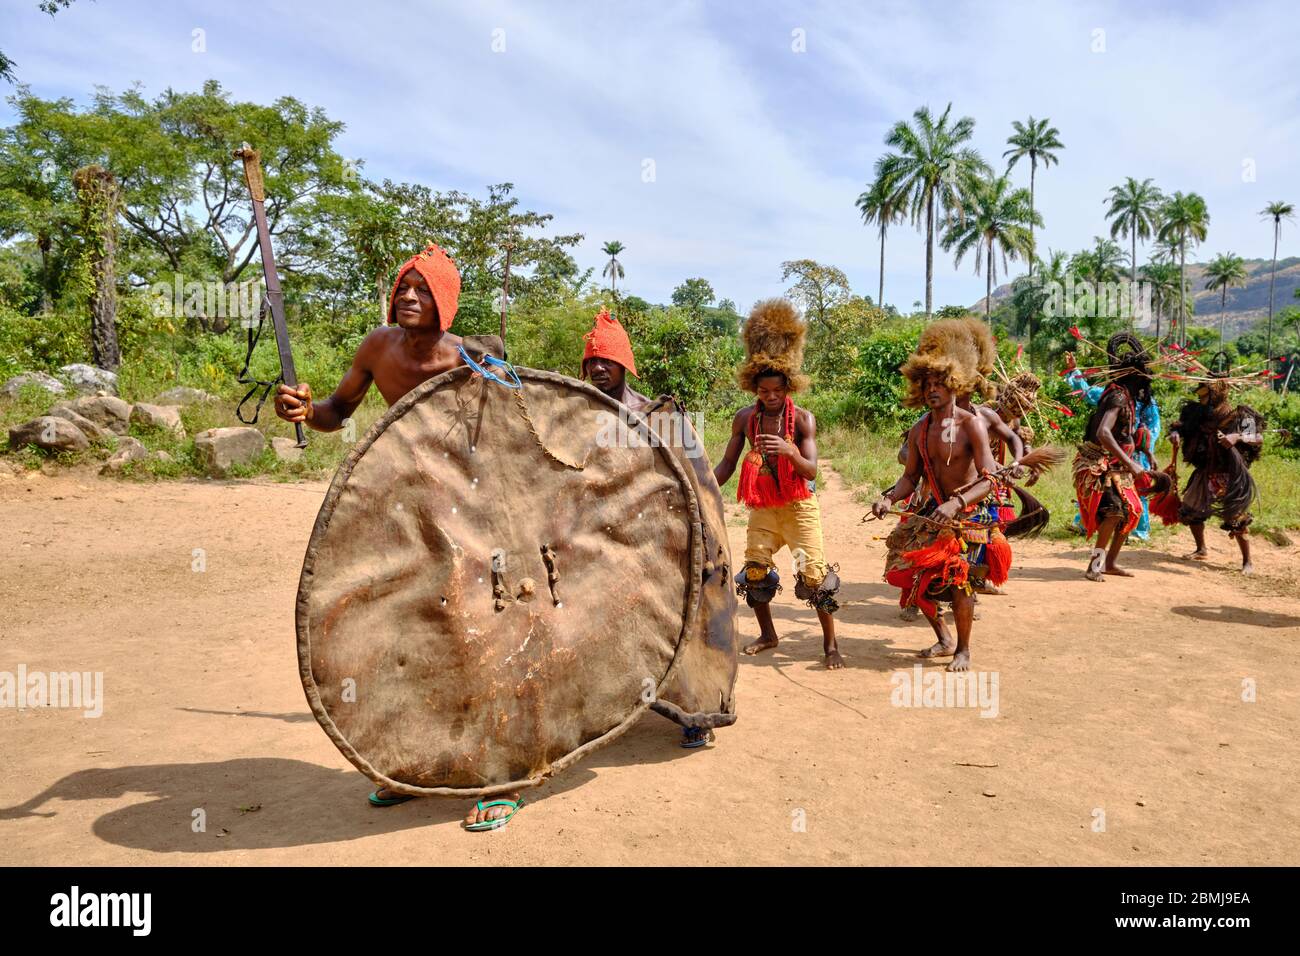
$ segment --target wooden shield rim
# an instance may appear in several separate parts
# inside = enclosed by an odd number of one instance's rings
[[[464,366],[443,373],[412,389],[373,424],[336,471],[314,524],[303,561],[295,607],[298,663],[301,682],[314,717],[341,753],[361,772],[381,787],[412,796],[483,797],[537,786],[595,750],[615,740],[633,726],[652,705],[677,670],[685,644],[689,640],[699,608],[704,554],[701,510],[695,489],[678,458],[661,444],[650,440],[647,444],[668,464],[685,496],[691,518],[689,578],[685,609],[672,660],[660,680],[653,700],[641,700],[621,723],[551,763],[546,770],[535,776],[480,788],[422,787],[401,782],[384,775],[359,754],[335,724],[324,707],[311,668],[311,640],[308,611],[314,567],[320,541],[325,534],[337,502],[355,466],[372,444],[393,424],[430,393],[472,373]],[[641,426],[643,436],[651,431],[642,416],[583,381],[553,372],[517,366],[513,367],[520,380],[563,385],[628,416],[629,423]],[[502,387],[486,382],[487,387]]]

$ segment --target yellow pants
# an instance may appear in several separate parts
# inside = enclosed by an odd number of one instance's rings
[[[776,567],[772,556],[785,545],[792,553],[800,549],[804,554],[802,577],[807,585],[814,588],[822,582],[828,570],[825,560],[819,505],[815,496],[777,507],[750,509],[749,514],[745,559],[747,565],[760,565],[766,568]]]

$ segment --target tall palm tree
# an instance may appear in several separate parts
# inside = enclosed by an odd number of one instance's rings
[[[950,123],[951,102],[936,121],[928,107],[920,107],[913,114],[914,124],[899,120],[886,136],[885,144],[899,152],[884,155],[876,164],[875,176],[893,184],[894,199],[901,208],[906,207],[914,224],[924,223],[926,243],[926,288],[925,307],[927,318],[933,317],[933,251],[936,228],[936,207],[942,208],[946,217],[962,218],[965,199],[973,189],[977,177],[989,170],[977,151],[966,145],[973,135],[974,119],[965,116]]]
[[[1004,158],[1008,159],[1007,172],[1011,170],[1019,159],[1028,157],[1031,165],[1030,190],[1030,210],[1034,209],[1036,167],[1041,160],[1045,169],[1060,161],[1054,151],[1065,149],[1059,138],[1059,131],[1054,127],[1049,127],[1049,119],[1035,120],[1031,115],[1026,123],[1013,121],[1014,134],[1006,142],[1013,148],[1004,152]],[[1035,258],[1032,254],[1029,260],[1029,273],[1032,277]],[[1030,246],[1034,249],[1032,223],[1030,229]]]
[[[1221,290],[1221,307],[1219,329],[1219,348],[1223,346],[1226,305],[1226,296],[1228,289],[1235,286],[1240,287],[1246,285],[1247,273],[1242,258],[1230,252],[1218,255],[1207,265],[1206,272],[1207,281],[1204,287],[1208,290]]]
[[[1094,236],[1094,248],[1076,254],[1073,258],[1072,265],[1077,274],[1096,284],[1119,281],[1120,270],[1125,264],[1125,255],[1117,243],[1104,237]]]
[[[951,222],[941,238],[942,248],[953,253],[957,265],[971,248],[975,250],[975,273],[985,272],[986,280],[985,321],[991,318],[991,296],[997,273],[997,252],[1001,252],[1005,272],[1008,259],[1032,256],[1032,239],[1030,230],[1035,222],[1042,222],[1032,210],[1029,190],[1013,188],[1008,174],[980,182],[970,193],[964,218]]]
[[[876,305],[883,309],[883,288],[885,265],[885,242],[888,227],[903,220],[907,214],[903,203],[897,200],[893,184],[883,177],[877,177],[866,191],[859,196],[856,204],[861,212],[864,224],[876,224],[879,230],[880,254],[879,289]]]
[[[611,293],[616,296],[616,279],[624,278],[625,274],[622,264],[618,261],[617,256],[626,249],[620,241],[612,241],[604,243],[603,252],[611,258],[602,271],[602,275],[608,275],[611,280]]]
[[[1136,296],[1137,272],[1136,244],[1139,238],[1147,241],[1158,228],[1158,210],[1164,196],[1148,177],[1139,184],[1133,177],[1128,177],[1123,185],[1111,188],[1106,218],[1113,220],[1110,233],[1112,238],[1129,237],[1131,241],[1130,259],[1133,294]]]
[[[1185,267],[1187,244],[1203,242],[1207,235],[1210,218],[1204,198],[1195,193],[1176,192],[1162,205],[1160,215],[1161,223],[1158,235],[1163,241],[1176,242],[1178,251],[1180,274],[1179,299],[1179,320],[1181,327],[1180,343],[1185,345],[1187,336],[1186,276]]]
[[[1271,371],[1273,361],[1272,348],[1272,337],[1274,306],[1274,284],[1276,269],[1278,244],[1282,219],[1294,219],[1294,205],[1283,201],[1274,201],[1267,206],[1260,213],[1263,218],[1272,219],[1274,226],[1274,246],[1272,264],[1272,271],[1270,276],[1268,326],[1267,339],[1267,367]]]

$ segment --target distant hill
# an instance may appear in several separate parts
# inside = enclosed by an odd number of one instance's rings
[[[1248,277],[1246,286],[1228,290],[1225,312],[1225,331],[1227,339],[1232,340],[1267,317],[1271,259],[1246,259],[1245,266]],[[1186,269],[1189,286],[1193,292],[1194,311],[1190,319],[1192,325],[1218,327],[1221,292],[1205,290],[1205,263],[1188,262]],[[1279,259],[1274,295],[1275,312],[1298,303],[1293,294],[1300,285],[1300,257]],[[1011,286],[1008,282],[995,288],[992,297],[994,309],[1011,294]],[[984,309],[984,297],[970,307],[973,312],[982,313]]]

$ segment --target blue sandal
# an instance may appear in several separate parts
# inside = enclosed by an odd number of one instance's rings
[[[368,800],[371,805],[377,807],[388,807],[398,805],[417,798],[413,795],[401,795],[391,798],[383,798],[379,797],[379,790],[369,794]]]
[[[695,749],[704,746],[715,739],[715,734],[711,728],[683,728],[683,737],[680,746],[685,749]]]

